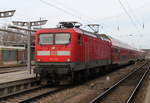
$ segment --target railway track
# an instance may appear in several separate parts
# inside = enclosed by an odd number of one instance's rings
[[[27,80],[21,81],[19,82],[21,83],[15,82],[17,83],[13,83],[3,84],[5,85],[0,84],[0,103],[26,103],[31,102],[36,100],[40,100],[39,99],[48,95],[53,95],[51,94],[57,93],[61,91],[67,89],[75,87],[73,86],[60,86],[54,87],[42,86],[39,82],[39,81],[34,78],[32,79],[34,80],[28,80],[28,83]],[[144,70],[139,68],[138,70],[143,70],[143,73],[142,71],[138,73],[137,74],[137,75],[142,73],[143,75],[144,71]],[[90,103],[99,103],[94,101],[93,101]],[[107,101],[106,103],[112,103]],[[107,92],[109,90],[108,88]],[[113,102],[116,103],[118,102]],[[135,70],[134,72],[136,72]],[[131,72],[130,74],[132,74]],[[6,92],[8,93],[5,93]]]
[[[55,88],[53,87],[41,86],[34,89],[31,89],[21,93],[10,96],[6,98],[7,97],[2,98],[2,101],[1,99],[0,103],[28,103],[36,100],[37,99],[38,99],[47,95],[51,95],[58,92],[63,90],[67,88],[65,87],[55,87]]]
[[[119,81],[105,91],[99,95],[91,101],[88,103],[132,103],[134,100],[138,90],[139,90],[139,89],[141,85],[144,80],[144,79],[148,72],[150,67],[150,62],[148,62],[142,65],[142,66],[138,68],[134,71],[129,74]]]
[[[25,103],[29,102],[34,101],[37,99],[39,99],[45,96],[53,94],[66,89],[74,87],[75,86],[70,85],[60,86],[55,86],[55,87],[53,86],[41,85],[41,83],[38,79],[32,78],[30,79],[20,80],[7,83],[0,84],[0,103]]]
[[[40,81],[37,79],[33,78],[30,78],[26,79],[14,81],[4,83],[0,83],[0,101],[8,97],[10,97],[16,94],[22,93],[28,90],[35,89],[40,87]]]

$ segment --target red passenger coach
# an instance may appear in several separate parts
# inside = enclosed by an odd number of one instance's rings
[[[36,64],[36,68],[34,70],[35,73],[41,77],[45,77],[55,81],[61,80],[65,78],[73,80],[81,75],[87,75],[93,72],[100,71],[101,68],[96,68],[98,67],[102,67],[107,66],[113,64],[117,64],[126,63],[133,58],[129,58],[130,52],[135,52],[130,48],[126,48],[119,45],[119,46],[114,43],[113,39],[110,37],[104,34],[96,34],[80,29],[79,26],[74,25],[78,22],[62,22],[60,23],[60,27],[52,29],[42,29],[36,32],[35,55]]]
[[[144,52],[135,48],[133,48],[133,47],[118,40],[112,37],[105,34],[100,34],[101,38],[101,39],[105,40],[104,39],[106,40],[109,39],[111,44],[111,58],[112,64],[117,64],[121,65],[119,64],[133,63],[138,60],[140,60],[144,59]]]

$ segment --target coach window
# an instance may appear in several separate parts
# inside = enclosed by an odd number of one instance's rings
[[[81,45],[82,45],[82,38],[81,34],[78,34],[78,44]]]

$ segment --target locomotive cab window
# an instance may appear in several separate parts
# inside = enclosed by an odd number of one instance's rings
[[[54,34],[40,34],[39,37],[39,44],[44,45],[53,44],[53,43],[54,39],[53,41],[54,37],[53,38]]]
[[[68,33],[58,33],[60,34],[55,34],[55,44],[69,44],[70,40],[70,34]]]
[[[69,44],[70,42],[70,34],[68,33],[57,33],[53,34],[39,34],[39,44],[42,45],[49,45],[62,44]]]

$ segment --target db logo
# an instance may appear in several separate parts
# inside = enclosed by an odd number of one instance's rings
[[[51,55],[57,55],[57,52],[55,51],[51,51]]]

